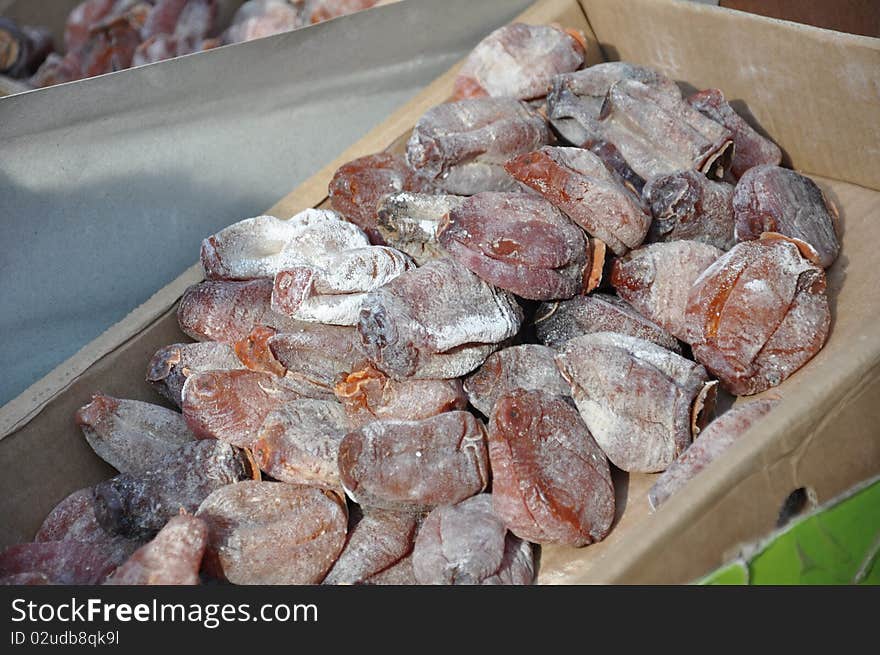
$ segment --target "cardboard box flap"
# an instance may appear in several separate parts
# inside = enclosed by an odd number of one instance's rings
[[[713,6],[678,0],[659,2],[655,0],[580,0],[606,57],[657,67],[670,76],[698,88],[720,87],[737,110],[747,109],[754,123],[782,147],[788,163],[796,169],[880,190],[880,39],[847,34]]]

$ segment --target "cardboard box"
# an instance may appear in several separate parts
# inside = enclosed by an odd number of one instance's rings
[[[880,96],[880,41],[711,7],[671,0],[540,0],[520,18],[525,22],[562,24],[584,30],[590,39],[589,63],[612,57],[654,66],[696,87],[718,86],[784,147],[789,164],[812,175],[841,211],[843,254],[827,272],[834,324],[828,344],[813,361],[774,391],[783,397],[776,410],[653,515],[645,496],[655,476],[631,474],[617,477],[619,512],[614,530],[604,542],[580,549],[549,547],[542,549],[540,583],[620,582],[625,583],[674,583],[691,581],[723,562],[732,549],[771,530],[782,502],[795,488],[808,487],[819,503],[880,472],[880,293],[876,217],[880,211]],[[93,455],[72,422],[73,413],[96,389],[118,396],[159,401],[142,380],[147,361],[160,346],[184,339],[175,322],[175,304],[186,286],[201,279],[199,267],[195,266],[46,378],[0,410],[0,459],[4,472],[2,507],[4,544],[30,539],[46,512],[68,492],[109,477],[114,472]],[[411,126],[423,111],[449,96],[455,69],[451,70],[269,211],[282,217],[325,202],[327,183],[338,164],[387,147],[400,148]]]

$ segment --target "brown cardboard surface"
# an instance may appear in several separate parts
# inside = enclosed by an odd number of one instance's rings
[[[875,279],[880,262],[876,247],[876,216],[880,214],[880,192],[842,181],[815,178],[840,209],[843,251],[828,274],[834,324],[827,346],[813,361],[774,391],[783,399],[768,417],[654,515],[649,512],[646,494],[654,476],[621,474],[617,478],[619,509],[617,523],[606,541],[581,549],[544,547],[539,581],[545,583],[606,582],[687,582],[721,562],[737,544],[757,538],[772,529],[782,500],[796,487],[810,486],[821,503],[880,470],[880,332],[875,328],[880,314],[880,287]],[[68,492],[106,478],[110,470],[91,453],[72,422],[73,413],[95,391],[159,402],[142,380],[147,361],[158,347],[181,339],[172,307],[186,285],[200,276],[196,266],[132,314],[26,394],[0,410],[0,434],[10,433],[0,444],[0,464],[4,469],[1,545],[29,539],[50,507]],[[318,174],[272,208],[281,217],[325,200],[327,183],[338,163],[399,143],[423,110],[450,95],[453,73],[447,73]],[[583,29],[590,27],[574,1],[541,0],[522,18],[527,22],[558,22]],[[653,9],[654,28],[675,32],[685,9],[679,2],[635,0],[634,5],[667,7],[669,15]],[[601,43],[607,36],[609,2],[582,0]],[[777,104],[800,104],[798,84],[810,89],[811,66],[803,66]],[[621,51],[641,48],[637,17],[629,31],[616,22],[615,46]],[[795,149],[822,136],[796,129],[781,145]],[[725,31],[733,13],[715,9],[711,20],[697,7],[689,10]],[[805,40],[829,38],[811,31],[802,35]],[[770,21],[779,30],[804,29]],[[718,76],[735,79],[737,71],[721,71]],[[700,75],[705,63],[694,62],[694,75]],[[857,124],[847,139],[864,135]],[[823,147],[835,157],[837,144],[829,143]],[[666,51],[659,48],[656,60],[640,60],[657,64]],[[777,111],[766,96],[768,116]],[[779,66],[794,71],[794,60]]]

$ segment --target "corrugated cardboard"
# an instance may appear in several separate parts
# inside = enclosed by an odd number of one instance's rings
[[[776,410],[655,514],[649,513],[645,494],[655,476],[630,474],[617,477],[619,517],[610,537],[598,544],[580,549],[544,547],[539,581],[546,583],[601,582],[689,582],[722,562],[732,549],[771,530],[782,502],[794,488],[810,487],[820,503],[880,471],[880,337],[880,286],[875,282],[880,260],[875,248],[880,192],[844,180],[880,187],[875,171],[839,167],[841,143],[875,145],[879,99],[848,101],[854,80],[840,78],[838,69],[829,70],[823,89],[837,99],[838,108],[810,96],[827,61],[846,64],[865,85],[877,88],[879,67],[866,68],[880,56],[880,43],[720,9],[664,0],[633,0],[624,4],[607,0],[541,0],[522,17],[528,23],[560,22],[594,35],[606,54],[654,65],[696,85],[718,84],[733,98],[746,100],[764,126],[792,155],[794,165],[826,176],[815,178],[841,210],[843,252],[828,274],[834,326],[827,346],[812,362],[774,391],[783,398]],[[0,431],[12,433],[0,443],[0,458],[5,472],[3,505],[5,543],[29,538],[50,506],[70,490],[96,482],[112,473],[90,451],[72,424],[72,413],[96,390],[128,397],[157,400],[141,381],[147,360],[159,346],[182,338],[175,323],[174,304],[187,283],[200,279],[195,267],[107,334],[45,384],[0,410]],[[450,71],[272,209],[281,217],[325,201],[327,181],[338,163],[399,143],[423,110],[449,96],[453,75]],[[759,91],[748,90],[749,72],[728,56],[718,56],[717,35],[734,36],[742,52],[767,52],[771,41],[777,54],[763,62],[765,83]],[[837,121],[842,104],[849,121]]]

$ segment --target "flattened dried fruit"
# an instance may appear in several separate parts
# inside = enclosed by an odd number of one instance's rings
[[[412,257],[416,264],[421,265],[432,259],[446,255],[438,243],[437,236],[443,218],[449,211],[458,206],[465,200],[465,196],[404,192],[389,194],[379,202],[377,214],[378,219],[377,227],[385,242]]]
[[[270,476],[284,482],[308,484],[334,490],[340,489],[337,459],[339,445],[348,430],[348,421],[343,407],[335,401],[305,399],[288,403],[270,413],[260,427],[253,445],[253,454],[259,468]]]
[[[377,226],[377,205],[381,198],[388,194],[406,191],[417,192],[430,190],[430,185],[419,177],[402,156],[383,152],[359,158],[343,165],[335,173],[329,185],[328,191],[332,207],[366,232],[372,242],[381,245],[385,243]]]
[[[454,85],[453,100],[486,96],[501,97],[513,97],[524,101],[546,95],[555,75],[576,70],[584,63],[584,47],[574,36],[554,27],[513,23],[496,30],[483,39],[470,54],[460,70]]]
[[[468,377],[464,383],[465,390],[472,405],[483,414],[488,417],[492,415],[493,408],[498,398],[514,389],[541,390],[553,395],[570,396],[570,388],[557,369],[555,362],[555,352],[550,348],[535,344],[524,344],[503,349],[490,355],[479,369]]]
[[[121,474],[94,487],[95,514],[100,526],[113,533],[131,537],[151,537],[183,509],[192,514],[208,495],[219,488],[252,477],[253,471],[245,453],[223,442],[211,440],[193,442],[165,457],[165,461],[155,469],[140,476]]]
[[[336,396],[344,408],[351,426],[358,427],[375,420],[420,420],[448,411],[466,409],[467,399],[460,380],[422,379],[393,380],[370,365],[348,375],[337,384],[335,390]]]
[[[529,151],[551,142],[552,137],[544,118],[524,103],[511,98],[479,98],[438,105],[425,113],[416,124],[407,146],[407,162],[423,176],[448,193],[470,195],[483,191],[502,191],[516,189],[516,183],[501,166],[511,156]]]
[[[40,573],[54,583],[70,585],[92,585],[99,584],[123,562],[127,556],[117,549],[100,544],[70,541],[48,541],[37,543],[29,543],[14,545],[0,552],[0,577]]]
[[[629,472],[655,472],[664,470],[691,443],[694,404],[708,382],[708,375],[702,366],[647,341],[625,335],[606,332],[585,335],[568,341],[557,358],[557,365],[571,386],[573,397],[583,419],[596,441],[608,457],[617,467]]]
[[[413,568],[417,581],[422,584],[461,585],[486,584],[531,584],[535,578],[534,557],[531,545],[510,533],[493,511],[491,494],[482,494],[451,506],[444,506],[434,509],[424,521],[416,539],[413,555]]]
[[[418,511],[437,505],[456,503],[483,490],[488,483],[488,459],[483,425],[468,412],[453,411],[420,421],[382,421],[370,423],[347,434],[340,446],[338,460],[340,477],[347,494],[356,502],[364,506],[392,510]]]
[[[510,294],[496,289],[449,259],[431,260],[420,268],[408,271],[384,287],[369,294],[364,304],[358,325],[363,351],[380,370],[397,379],[411,376],[421,378],[455,378],[474,370],[500,343],[516,334],[522,322],[522,310]]]
[[[616,332],[647,340],[681,355],[681,347],[678,341],[662,328],[644,317],[625,301],[613,295],[598,293],[594,293],[586,296],[578,296],[568,300],[551,303],[541,303],[535,315],[535,325],[536,335],[539,341],[550,348],[559,349],[570,339],[587,334],[598,332]]]
[[[359,336],[355,327],[327,325],[316,323],[303,323],[298,330],[278,334],[269,340],[268,345],[273,355],[287,370],[284,384],[308,397],[332,399],[336,382],[347,372],[360,369],[367,364],[367,359],[359,349]]]
[[[116,570],[106,583],[112,585],[195,585],[199,583],[199,571],[208,536],[207,525],[201,519],[187,515],[179,515],[170,519],[153,540],[138,550],[123,564]]]
[[[279,271],[275,277],[272,295],[272,307],[275,311],[298,320],[338,325],[356,325],[365,294],[384,285],[414,266],[408,256],[388,246],[370,246],[342,251],[325,257],[321,266],[303,265]]]
[[[369,242],[366,234],[355,225],[344,220],[335,211],[308,208],[285,221],[271,216],[261,216],[240,221],[203,240],[201,248],[201,262],[207,279],[247,280],[274,276],[279,271],[299,265],[320,264],[328,255],[353,248],[368,246]]]
[[[772,399],[761,399],[742,405],[737,405],[710,423],[690,447],[683,452],[657,480],[651,488],[648,497],[651,508],[656,509],[671,496],[676,493],[702,470],[717,458],[756,422],[762,418],[777,404],[778,400]]]
[[[158,350],[149,363],[147,370],[146,380],[158,393],[178,406],[182,404],[181,395],[183,385],[190,374],[213,370],[232,370],[245,368],[230,345],[218,342],[207,341],[205,342],[171,344]]]
[[[19,28],[12,20],[0,17],[0,74],[13,78],[23,78],[32,75],[53,49],[51,32],[47,28],[23,26]]]
[[[687,99],[690,104],[703,114],[727,128],[732,133],[734,146],[730,170],[735,178],[739,178],[750,168],[763,164],[778,165],[781,161],[782,153],[778,146],[770,140],[762,136],[734,111],[719,89],[708,89],[695,93]]]
[[[118,399],[98,393],[93,396],[91,402],[78,410],[75,419],[89,444],[97,455],[121,472],[139,474],[151,469],[165,456],[194,439],[182,416],[176,412],[160,406],[139,401]]]
[[[178,323],[185,334],[198,341],[216,341],[232,345],[246,338],[256,326],[266,326],[274,328],[280,332],[293,331],[300,327],[301,322],[273,311],[271,305],[273,279],[258,279],[247,281],[229,281],[225,280],[207,281],[189,287],[184,293],[177,310]]]
[[[666,330],[675,337],[685,340],[685,310],[690,289],[701,273],[723,254],[719,248],[695,241],[674,241],[646,245],[616,260],[612,267],[610,280],[619,296],[631,304],[640,313]]]
[[[649,241],[693,240],[704,243],[726,251],[734,245],[733,187],[726,183],[709,180],[705,175],[691,169],[668,175],[661,175],[650,180],[643,190],[643,199],[650,208],[653,218],[649,233]]]
[[[411,514],[372,510],[361,519],[350,533],[347,543],[339,558],[324,580],[323,584],[344,585],[359,584],[394,565],[411,553],[415,537],[417,518]]]
[[[492,500],[496,514],[515,535],[535,543],[556,543],[574,546],[582,546],[602,539],[609,533],[615,514],[615,495],[607,460],[574,407],[557,395],[544,392],[515,389],[500,396],[495,404],[488,430],[489,453],[493,475]]]
[[[653,69],[624,62],[603,62],[578,71],[557,75],[553,80],[552,89],[547,97],[550,120],[553,125],[568,142],[576,146],[585,147],[586,141],[599,140],[597,123],[607,94],[613,84],[621,80],[634,80],[669,93],[677,93],[678,89],[673,81],[658,71]]]
[[[620,255],[642,243],[649,228],[650,216],[636,194],[622,184],[622,180],[608,169],[602,161],[590,151],[578,148],[545,147],[510,160],[505,167],[513,177],[536,191],[560,209],[590,234],[604,241],[614,253]]]
[[[205,570],[234,584],[315,584],[321,581],[341,552],[345,542],[347,519],[344,509],[335,495],[314,487],[270,482],[247,481],[220,489],[204,500],[196,515],[209,525],[209,543],[205,556]]]
[[[570,297],[584,290],[591,268],[591,260],[588,240],[582,230],[545,199],[528,194],[484,192],[471,197],[450,211],[439,232],[439,241],[452,258],[491,284],[528,299],[543,300]]]
[[[826,282],[823,270],[803,257],[797,244],[777,235],[768,235],[760,240],[741,242],[704,271],[691,289],[686,310],[686,341],[691,344],[695,357],[717,376],[726,389],[737,396],[755,394],[779,384],[813,357],[823,346],[829,332],[830,312],[825,290]]]
[[[89,38],[92,29],[112,12],[117,4],[117,0],[85,0],[76,6],[70,13],[67,19],[64,36],[65,48],[68,52],[78,50]]]
[[[287,403],[300,399],[301,395],[284,385],[275,377],[269,374],[246,370],[210,371],[191,375],[184,385],[182,395],[182,408],[183,416],[192,432],[200,439],[217,439],[241,447],[250,446],[267,415],[273,410]]]
[[[806,256],[817,265],[827,268],[836,259],[840,246],[835,230],[837,210],[812,180],[794,171],[777,166],[765,165],[752,168],[745,173],[737,184],[733,198],[736,226],[736,237],[738,241],[758,239],[763,232],[776,232],[797,240],[806,246]]]

